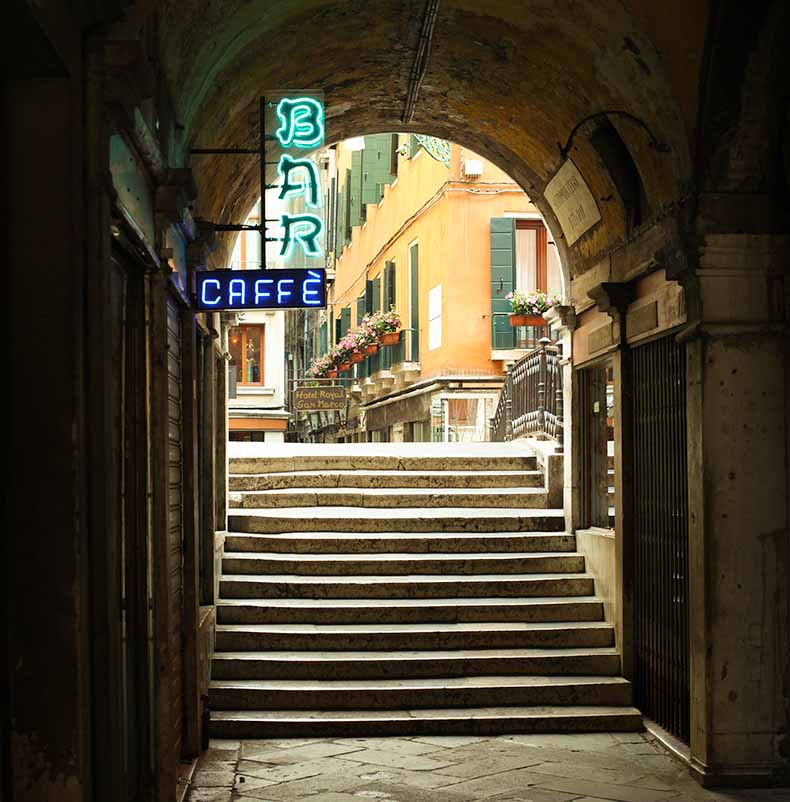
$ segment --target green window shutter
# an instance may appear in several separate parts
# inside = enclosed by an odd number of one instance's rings
[[[381,311],[381,277],[378,277],[369,282],[370,286],[371,300],[371,311]],[[375,373],[383,368],[382,355],[382,351],[387,349],[380,349],[377,353],[369,358],[370,366],[370,372]]]
[[[417,153],[419,148],[421,147],[415,135],[411,134],[409,140],[409,158],[414,158]]]
[[[321,326],[319,333],[319,346],[318,350],[320,356],[326,353],[328,349],[328,323],[326,320]]]
[[[511,349],[515,347],[515,332],[509,323],[510,302],[506,299],[506,295],[515,290],[516,257],[515,252],[515,218],[491,218],[490,225],[491,283],[491,307],[492,349]]]
[[[380,311],[382,299],[381,296],[381,277],[377,277],[371,281],[372,291],[372,307],[373,311]]]
[[[397,312],[396,266],[396,262],[386,262],[385,271],[384,299],[385,297],[384,309],[387,311],[394,307]],[[403,334],[397,346],[388,348],[387,352],[390,365],[404,360],[404,336]]]
[[[342,337],[342,321],[340,317],[335,319],[334,324],[335,344],[337,344]]]
[[[373,310],[373,284],[372,280],[367,279],[365,287],[365,309],[366,313],[371,313]]]
[[[334,240],[336,258],[340,258],[345,241],[345,227],[346,211],[345,192],[341,191],[337,193],[337,206],[336,211],[337,223],[334,235]]]
[[[393,284],[394,278],[394,263],[387,261],[382,274],[383,283],[382,290],[382,309],[386,312],[390,311],[390,306],[394,304],[393,293],[394,288]],[[395,354],[393,353],[396,349],[390,346],[385,349],[382,355],[381,364],[381,369],[389,369],[395,360],[394,358]]]
[[[399,135],[396,133],[390,135],[390,174],[393,178],[397,176],[398,172],[398,157]]]
[[[341,313],[341,329],[342,333],[341,336],[344,336],[349,330],[351,326],[351,306],[344,308]]]
[[[410,335],[411,339],[411,361],[418,362],[420,341],[419,334],[419,247],[416,242],[410,249],[410,306],[408,324],[411,329]]]
[[[365,293],[359,296],[357,300],[356,315],[356,325],[359,326],[365,314]]]
[[[359,326],[366,312],[366,293],[363,292],[357,299],[357,309],[356,316],[357,327]],[[358,365],[358,375],[361,377],[365,377],[369,375],[369,360],[366,359]]]

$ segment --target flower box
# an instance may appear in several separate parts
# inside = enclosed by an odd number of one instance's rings
[[[364,358],[364,354],[360,352],[361,353],[355,353],[351,355],[350,360],[352,364],[357,364],[363,362]]]
[[[378,343],[374,343],[367,345],[364,349],[364,355],[373,355],[377,353],[378,347]]]
[[[338,372],[342,372],[346,371],[350,369],[350,362],[344,362],[339,364],[338,365]]]
[[[327,371],[326,376],[328,378],[333,379],[337,378],[338,374],[338,369],[335,369]]]
[[[541,315],[515,314],[509,314],[509,322],[512,327],[528,326],[543,327],[548,326],[548,321]]]
[[[394,331],[392,332],[385,332],[380,335],[380,341],[382,346],[394,346],[398,344],[400,339],[400,331]]]

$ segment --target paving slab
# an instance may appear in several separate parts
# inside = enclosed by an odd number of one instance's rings
[[[211,741],[210,749],[200,762],[188,798],[189,802],[289,802],[300,800],[340,802],[362,802],[373,799],[388,802],[636,802],[788,802],[788,789],[702,789],[689,775],[686,765],[664,752],[649,734],[639,732],[617,740],[611,733],[559,735],[455,736],[420,735],[407,738],[320,738]],[[233,788],[206,785],[218,779],[212,769],[226,755],[233,764],[241,751],[244,755],[233,770]],[[259,763],[253,758],[269,756],[278,763]],[[336,749],[357,751],[339,754]],[[510,768],[516,761],[523,767]]]
[[[419,755],[404,753],[389,749],[385,751],[380,749],[366,749],[344,755],[339,759],[358,763],[407,769],[411,771],[434,771],[450,764],[446,761],[429,758]]]

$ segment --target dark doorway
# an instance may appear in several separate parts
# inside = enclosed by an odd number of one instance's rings
[[[687,451],[686,418],[686,349],[670,335],[635,348],[633,352],[633,471],[634,639],[634,681],[636,704],[643,714],[683,741],[688,743],[690,726],[689,663]]]

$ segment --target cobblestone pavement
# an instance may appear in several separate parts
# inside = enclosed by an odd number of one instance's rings
[[[685,766],[669,755],[647,734],[581,734],[489,737],[439,737],[229,741],[212,741],[194,775],[187,802],[290,802],[295,799],[316,802],[469,802],[480,799],[495,802],[652,802],[679,800],[690,802],[790,802],[790,789],[705,791],[690,777]]]

